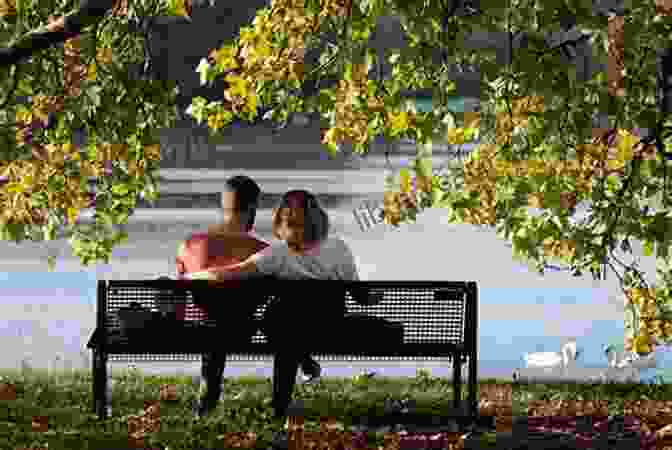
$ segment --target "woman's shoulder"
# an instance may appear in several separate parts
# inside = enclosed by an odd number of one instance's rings
[[[331,235],[321,242],[315,249],[317,251],[326,251],[331,254],[340,253],[346,253],[350,251],[350,247],[347,241],[342,236],[336,235]]]
[[[342,236],[337,234],[333,235],[331,235],[326,238],[324,242],[325,245],[340,247],[349,247],[348,241]]]

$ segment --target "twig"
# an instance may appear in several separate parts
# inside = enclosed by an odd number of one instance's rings
[[[10,98],[13,94],[15,90],[18,85],[18,79],[20,75],[20,69],[18,66],[15,68],[15,72],[12,78],[12,86],[9,90],[3,102],[0,102],[0,109],[4,108],[7,104],[8,103]]]

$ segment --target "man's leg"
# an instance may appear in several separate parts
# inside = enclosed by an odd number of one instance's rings
[[[217,350],[202,354],[201,376],[205,382],[205,392],[200,392],[201,407],[206,413],[215,408],[221,396],[223,376],[226,362],[226,348]],[[231,314],[231,316],[236,318],[239,326],[235,330],[235,332],[225,332],[220,335],[223,342],[244,341],[248,341],[256,332],[256,324],[251,313],[244,316],[240,314]],[[222,322],[220,326],[226,331],[227,323]]]
[[[199,389],[199,414],[206,414],[215,409],[221,396],[223,375],[226,361],[226,352],[217,351],[202,354],[201,377],[205,382],[205,392],[203,392],[203,381]]]

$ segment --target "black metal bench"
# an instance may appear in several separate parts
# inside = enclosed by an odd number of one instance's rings
[[[403,345],[391,347],[361,347],[365,339],[360,339],[358,344],[325,346],[312,354],[322,358],[334,360],[352,360],[375,357],[390,359],[447,358],[457,362],[453,367],[454,408],[463,420],[476,422],[478,416],[477,393],[477,319],[478,294],[476,282],[381,281],[332,282],[344,286],[345,304],[348,313],[374,316],[403,324]],[[176,281],[172,280],[118,281],[98,281],[96,328],[87,346],[93,352],[93,411],[103,420],[107,415],[106,385],[108,360],[159,361],[182,361],[199,360],[201,354],[217,345],[217,324],[203,313],[189,310],[195,298],[186,286],[199,286],[207,288],[207,281]],[[147,323],[140,334],[133,335],[121,333],[117,310],[135,301],[147,309],[156,310],[155,301],[157,294],[166,291],[188,303],[186,321],[171,323],[157,319]],[[259,359],[273,355],[273,350],[263,333],[259,332],[250,339],[227,347],[228,359]],[[466,402],[461,401],[462,367],[468,361],[468,398]],[[278,300],[269,292],[267,302],[259,305],[254,314],[255,320],[260,320],[270,301]]]

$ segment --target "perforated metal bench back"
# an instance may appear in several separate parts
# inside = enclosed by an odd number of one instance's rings
[[[353,285],[363,287],[374,296],[378,296],[380,300],[376,305],[359,305],[346,290],[345,303],[348,313],[359,313],[404,323],[404,344],[441,343],[465,344],[469,349],[476,336],[476,318],[477,297],[476,284],[472,282],[446,282],[360,281]],[[99,281],[98,326],[111,330],[121,327],[117,315],[119,308],[128,306],[135,301],[148,310],[159,311],[155,299],[161,294],[166,299],[177,297],[169,289],[171,281],[114,281]],[[197,352],[192,354],[149,355],[145,354],[122,355],[111,353],[110,360],[199,360],[201,355]],[[215,325],[214,321],[195,305],[191,293],[187,291],[178,297],[187,301],[186,320],[204,325]],[[260,332],[252,337],[252,343],[267,343],[266,335]],[[255,312],[255,318],[261,319],[267,307],[265,302]],[[255,359],[254,355],[245,355],[247,359]],[[355,356],[345,359],[359,359]],[[274,295],[269,295],[269,301]],[[259,360],[265,356],[259,355]]]

